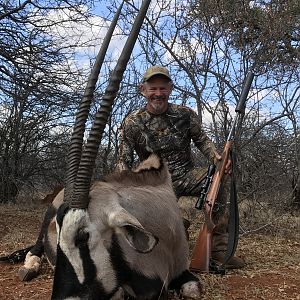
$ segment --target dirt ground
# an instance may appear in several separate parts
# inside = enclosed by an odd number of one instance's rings
[[[241,270],[228,270],[225,276],[217,275],[198,275],[205,286],[205,293],[201,299],[221,300],[232,299],[296,299],[300,300],[300,242],[293,232],[294,228],[290,233],[283,236],[275,234],[269,235],[258,233],[244,236],[240,238],[237,254],[245,258],[247,265]],[[43,214],[44,208],[29,208],[12,205],[0,205],[0,256],[6,255],[20,248],[30,246],[35,240]],[[0,299],[18,300],[23,299],[50,299],[53,275],[52,271],[45,260],[39,276],[29,282],[21,282],[17,275],[20,264],[11,265],[0,263]],[[194,224],[191,229],[191,240],[196,237],[196,228]]]

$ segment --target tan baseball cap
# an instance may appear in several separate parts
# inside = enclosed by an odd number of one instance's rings
[[[171,79],[169,71],[164,67],[156,65],[147,69],[144,74],[143,78],[143,82],[145,82],[149,80],[151,78],[156,75],[162,75],[166,77],[171,81],[173,79]]]

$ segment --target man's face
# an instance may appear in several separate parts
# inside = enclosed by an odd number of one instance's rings
[[[170,95],[172,91],[173,85],[166,77],[162,76],[154,76],[146,82],[141,85],[141,92],[147,100],[147,105],[146,107],[148,111],[154,114],[159,114],[163,113],[167,110],[168,106],[168,100]]]

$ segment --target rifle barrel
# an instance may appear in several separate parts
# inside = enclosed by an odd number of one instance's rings
[[[233,126],[232,126],[227,138],[227,141],[230,141],[232,138],[233,137],[236,124],[239,115],[243,113],[245,109],[245,105],[248,95],[254,76],[254,72],[252,70],[250,71],[249,71],[244,82],[244,83],[241,95],[240,95],[238,103],[235,110],[236,114],[234,119]]]
[[[249,71],[246,77],[242,91],[241,95],[240,96],[238,104],[235,110],[238,113],[242,113],[244,112],[246,100],[252,83],[254,76],[254,74],[252,70],[250,71]]]

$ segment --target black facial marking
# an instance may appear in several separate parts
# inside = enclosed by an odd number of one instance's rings
[[[63,299],[67,297],[75,296],[79,293],[81,289],[81,285],[77,277],[73,267],[64,253],[61,249],[59,245],[57,247],[57,256],[56,263],[54,280],[52,292],[52,299]]]
[[[82,247],[87,244],[89,237],[89,233],[87,232],[83,229],[79,229],[75,238],[75,246],[80,248],[81,247]]]
[[[63,219],[64,217],[70,209],[70,208],[67,203],[63,203],[59,208],[57,212],[56,219],[56,221],[60,229],[62,227]]]

